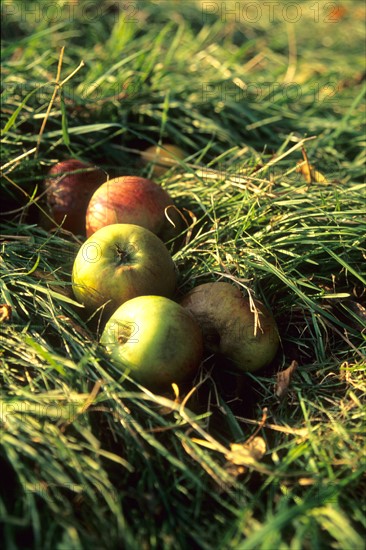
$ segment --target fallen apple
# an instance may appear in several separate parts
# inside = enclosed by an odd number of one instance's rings
[[[129,223],[145,227],[157,235],[165,242],[179,235],[183,227],[182,218],[175,208],[173,200],[165,190],[151,180],[135,176],[122,176],[107,181],[95,191],[88,205],[86,216],[86,229],[88,237],[102,227],[116,223]]]
[[[203,353],[203,343],[201,329],[192,315],[184,308],[177,303],[165,297],[151,295],[137,297],[126,302],[118,308],[107,322],[100,341],[113,362],[136,381],[152,389],[159,390],[168,389],[173,382],[179,385],[193,378],[197,372],[201,362]]]
[[[72,282],[74,295],[79,302],[83,304],[88,311],[94,311],[105,303],[105,311],[110,314],[126,301],[139,295],[154,294],[169,297],[173,295],[176,284],[176,275],[175,266],[170,254],[163,242],[150,231],[140,226],[129,224],[113,224],[100,229],[81,246],[75,259],[72,272]]]
[[[55,222],[59,225],[63,222],[62,227],[70,231],[75,234],[81,234],[85,235],[86,230],[85,223],[85,216],[88,204],[91,197],[96,190],[107,178],[106,173],[98,167],[88,164],[76,159],[70,159],[59,162],[50,168],[45,182],[45,186],[48,210]]]
[[[238,370],[253,372],[268,365],[274,358],[279,346],[279,337],[276,322],[270,313],[260,301],[256,300],[250,301],[249,297],[244,297],[242,293],[238,288],[227,282],[216,282],[199,285],[191,291],[180,301],[181,305],[187,308],[196,318],[202,328],[205,346],[210,353],[219,353],[231,360]]]
[[[178,164],[179,160],[184,160],[187,155],[182,149],[175,145],[166,143],[164,143],[160,146],[151,146],[141,152],[141,157],[144,164],[153,163],[152,176],[157,177],[161,176],[170,168]]]

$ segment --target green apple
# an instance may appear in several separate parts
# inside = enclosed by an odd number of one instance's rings
[[[102,228],[92,235],[80,248],[73,265],[72,278],[73,291],[77,300],[85,305],[87,310],[94,311],[105,303],[107,313],[112,313],[124,302],[139,295],[154,294],[169,297],[173,295],[176,285],[176,272],[174,263],[168,250],[162,241],[150,231],[140,226],[129,224],[113,224]]]
[[[179,303],[185,307],[194,315],[202,328],[205,346],[210,353],[219,353],[231,360],[238,370],[253,372],[268,365],[274,358],[279,346],[279,336],[277,326],[273,317],[263,304],[257,300],[250,301],[249,297],[244,297],[242,293],[238,288],[227,282],[216,282],[199,285],[187,294]]]
[[[100,341],[113,362],[136,381],[151,389],[158,390],[168,389],[173,382],[179,385],[193,378],[197,372],[202,359],[203,349],[202,333],[200,327],[192,315],[184,308],[169,298],[153,295],[136,297],[124,303],[118,308],[107,322]]]

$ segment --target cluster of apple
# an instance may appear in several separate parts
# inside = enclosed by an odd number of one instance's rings
[[[195,376],[206,352],[224,354],[239,371],[256,371],[273,361],[279,345],[279,337],[275,321],[261,302],[245,297],[237,287],[225,282],[208,283],[197,286],[178,302],[175,298],[177,271],[171,255],[165,243],[178,238],[184,229],[182,218],[171,197],[164,189],[151,180],[134,176],[122,176],[106,181],[106,174],[98,168],[71,159],[53,166],[46,181],[48,203],[54,219],[72,232],[86,234],[87,239],[80,248],[73,264],[72,283],[75,297],[91,314],[100,308],[108,317],[100,342],[114,364],[138,382],[152,389],[160,390],[168,388],[172,383],[183,384]],[[145,161],[155,160],[160,151],[145,151]],[[175,148],[170,157],[182,158],[183,154]],[[159,156],[160,169],[164,168],[164,157]]]

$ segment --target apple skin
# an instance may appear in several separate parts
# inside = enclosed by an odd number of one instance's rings
[[[165,242],[177,236],[182,231],[183,225],[182,218],[175,208],[173,200],[164,189],[151,180],[135,176],[120,176],[107,181],[95,191],[88,205],[86,216],[86,231],[89,238],[97,229],[115,223],[127,223],[139,225],[148,229],[157,235]],[[165,215],[165,209],[170,206],[168,210],[168,216],[175,223],[175,228]]]
[[[106,181],[107,177],[106,173],[98,167],[83,162],[76,159],[68,159],[58,163],[51,167],[44,184],[46,191],[47,203],[48,209],[56,224],[60,225],[64,219],[63,228],[75,234],[85,235],[86,231],[85,222],[85,215],[90,198],[99,186]],[[48,222],[48,229],[50,229],[50,222]]]
[[[160,177],[173,166],[177,165],[179,160],[183,160],[188,156],[182,149],[175,145],[166,143],[164,143],[160,146],[154,145],[141,152],[141,156],[143,164],[153,163],[152,174],[153,177]]]
[[[258,322],[251,308],[249,298],[243,296],[240,290],[228,282],[216,282],[199,285],[182,298],[180,304],[188,309],[196,318],[202,329],[206,350],[212,353],[220,353],[231,361],[238,371],[245,372],[254,372],[268,365],[274,358],[277,352],[280,340],[276,323],[274,319],[263,303],[257,300],[253,300],[258,314]]]
[[[131,378],[150,389],[159,390],[167,390],[173,382],[179,385],[184,384],[195,376],[201,363],[203,354],[203,342],[201,329],[194,317],[184,308],[169,298],[152,295],[137,297],[126,302],[117,309],[108,321],[103,332],[100,342],[104,347],[114,364],[129,374]]]
[[[176,287],[176,272],[175,265],[167,248],[159,238],[147,229],[133,224],[114,224],[102,228],[92,235],[80,248],[74,262],[72,273],[73,292],[77,300],[84,305],[87,311],[94,311],[108,301],[104,311],[110,314],[126,301],[140,295],[153,294],[169,297],[173,295]]]

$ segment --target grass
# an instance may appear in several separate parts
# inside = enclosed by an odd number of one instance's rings
[[[236,16],[219,10],[237,9],[234,3],[172,2],[104,3],[100,5],[82,2],[45,9],[46,2],[5,2],[3,18],[2,149],[2,206],[5,213],[1,227],[1,302],[11,307],[12,318],[1,322],[0,405],[0,516],[4,548],[79,549],[83,548],[322,549],[364,549],[365,521],[365,381],[366,212],[364,98],[364,6],[359,2],[320,3],[296,2],[298,21],[286,2],[278,2],[271,17],[263,4],[257,18],[244,2]],[[173,142],[185,150],[188,158],[159,179],[191,222],[184,246],[173,255],[179,271],[177,298],[201,282],[230,280],[264,301],[277,319],[282,347],[273,364],[263,372],[238,377],[221,358],[206,357],[190,393],[157,395],[125,378],[98,349],[99,320],[88,320],[72,296],[70,276],[73,260],[83,239],[59,229],[50,233],[41,227],[43,203],[42,183],[49,166],[69,155],[94,162],[112,176],[122,172],[151,175],[151,166],[141,166],[138,151],[162,140]],[[279,395],[277,374],[296,360],[297,366],[287,388]],[[61,70],[53,103],[58,64]],[[309,178],[309,162],[318,173]]]

